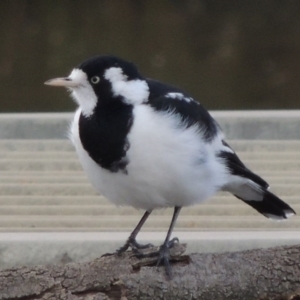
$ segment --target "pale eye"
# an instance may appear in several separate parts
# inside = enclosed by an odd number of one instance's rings
[[[100,78],[97,76],[95,76],[91,78],[91,82],[94,84],[96,84],[100,82]]]

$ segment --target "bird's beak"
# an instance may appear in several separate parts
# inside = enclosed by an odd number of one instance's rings
[[[66,78],[57,78],[48,80],[43,84],[53,86],[72,87],[70,88],[79,86],[80,85],[69,77],[64,77]]]

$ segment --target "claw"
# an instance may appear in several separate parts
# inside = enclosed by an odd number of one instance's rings
[[[150,243],[146,244],[140,244],[136,242],[136,241],[135,239],[132,243],[131,248],[140,249],[145,249],[149,248],[154,247],[154,245]]]
[[[173,239],[168,242],[168,248],[172,248],[173,247],[175,243],[179,243],[179,239],[176,237],[173,238]]]
[[[112,253],[107,253],[102,255],[101,257],[104,257],[111,256],[115,254],[116,254],[119,256],[124,252],[128,250],[128,248],[131,248],[134,254],[139,258],[138,255],[141,254],[143,254],[138,250],[140,249],[144,249],[154,247],[153,244],[149,243],[144,245],[143,244],[139,244],[135,239],[131,239],[129,238],[124,245]]]
[[[138,249],[144,249],[149,248],[154,246],[150,243],[143,245],[144,244],[140,244],[134,239],[129,238],[123,246],[117,250],[116,251],[117,254],[120,255],[127,250],[128,250],[129,246],[133,251],[134,252],[139,252]]]

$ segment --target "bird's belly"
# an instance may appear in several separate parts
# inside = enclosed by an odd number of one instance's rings
[[[127,153],[128,160],[127,173],[121,171],[116,173],[102,168],[90,158],[88,154],[82,147],[79,136],[76,132],[76,125],[72,129],[72,138],[81,163],[89,179],[98,192],[117,205],[128,205],[147,210],[163,207],[185,206],[201,202],[214,194],[223,185],[223,177],[220,171],[220,165],[197,137],[194,128],[182,130],[173,127],[173,123],[167,125],[164,117],[140,112],[136,114],[134,124],[128,138],[130,147]],[[158,117],[157,121],[152,119]],[[76,116],[74,123],[76,124]]]

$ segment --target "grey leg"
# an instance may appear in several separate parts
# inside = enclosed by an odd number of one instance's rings
[[[142,245],[136,242],[136,237],[139,232],[144,224],[151,213],[153,211],[146,211],[134,230],[132,232],[128,238],[125,244],[115,252],[120,255],[120,254],[124,252],[130,247],[133,249],[144,249],[152,246],[154,245],[150,244]]]
[[[169,261],[170,255],[169,250],[174,244],[174,243],[179,241],[177,237],[176,237],[171,240],[170,239],[172,232],[181,209],[181,207],[175,207],[172,219],[167,235],[163,244],[161,245],[159,250],[154,252],[148,253],[147,254],[139,253],[136,256],[139,258],[149,257],[153,257],[158,256],[157,265],[163,264],[165,267],[166,274],[170,279],[171,277],[171,269]]]

